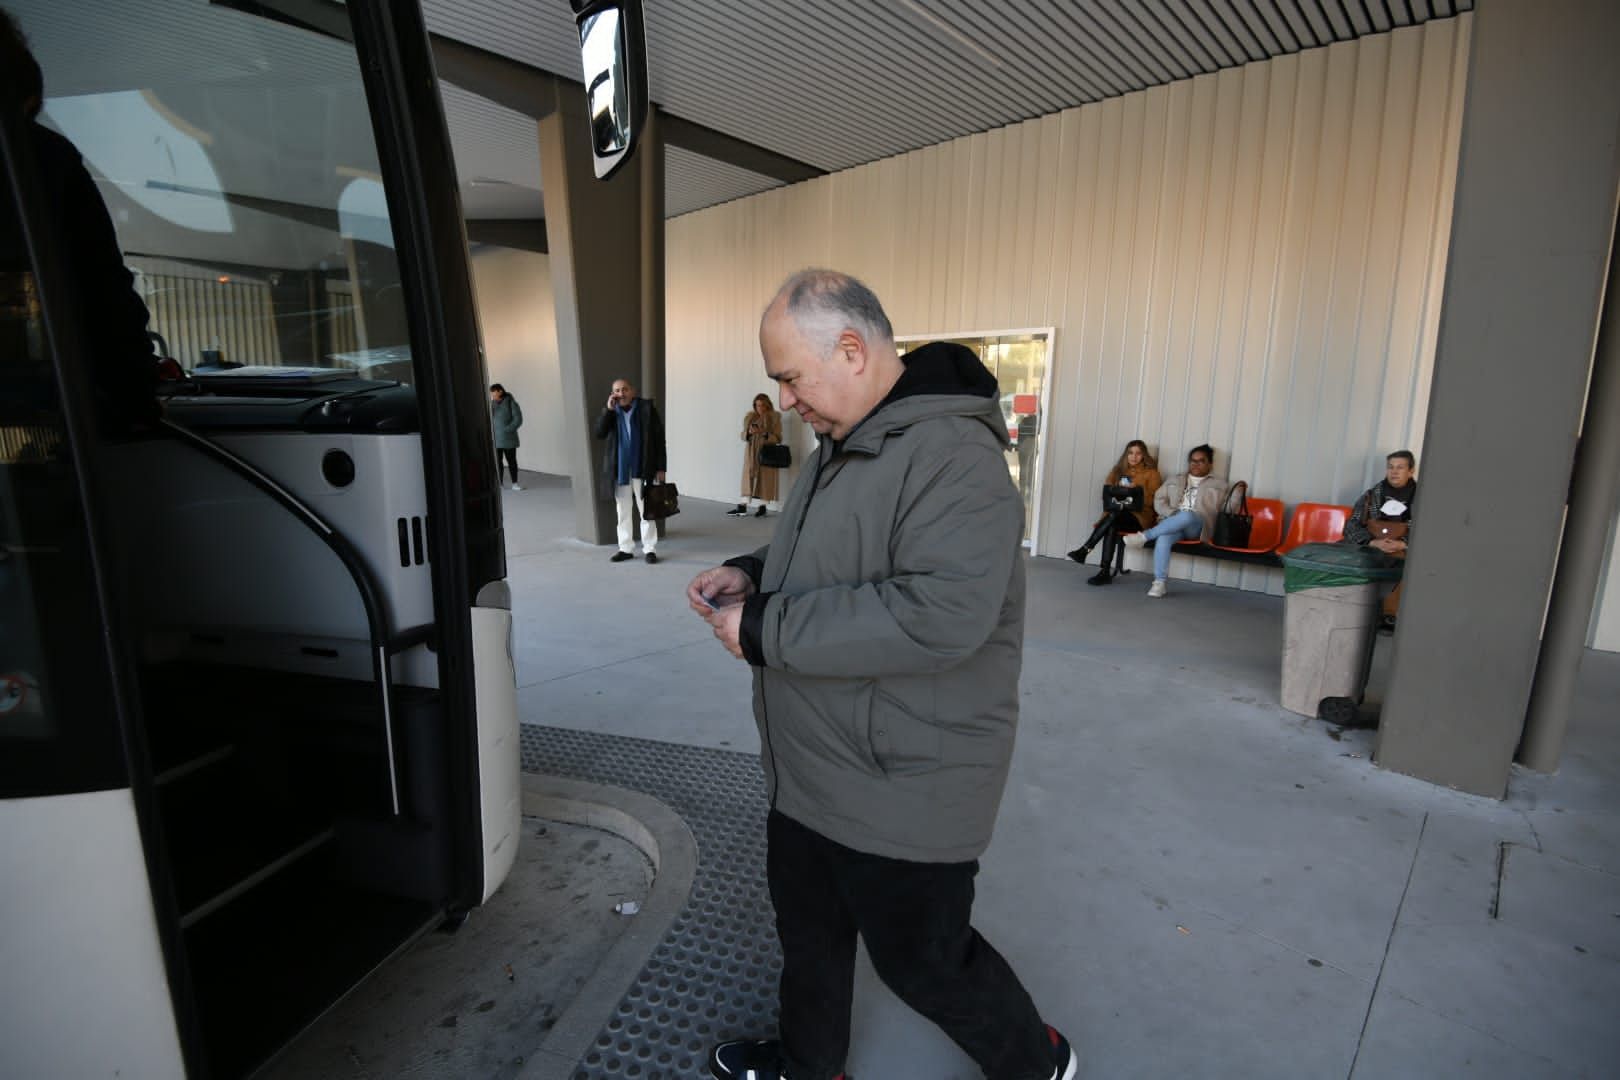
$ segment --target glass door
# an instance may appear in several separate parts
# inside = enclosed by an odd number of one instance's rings
[[[1025,518],[1024,546],[1033,548],[1038,518],[1041,441],[1044,435],[1048,360],[1052,331],[1048,329],[966,334],[909,336],[896,341],[900,352],[930,341],[948,341],[972,349],[997,380],[999,388],[999,406],[1012,445],[1006,454],[1009,471],[1023,498]]]

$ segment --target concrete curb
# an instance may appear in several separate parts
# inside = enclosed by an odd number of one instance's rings
[[[526,815],[599,829],[626,840],[642,851],[653,864],[654,881],[641,909],[559,1018],[541,1046],[529,1057],[517,1080],[567,1080],[655,949],[689,897],[697,866],[697,842],[688,826],[671,807],[647,795],[624,789],[561,778],[526,774],[522,778],[522,810]]]

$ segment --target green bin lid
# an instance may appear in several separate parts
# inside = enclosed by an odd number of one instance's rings
[[[1398,580],[1404,569],[1404,561],[1371,547],[1340,542],[1305,544],[1281,555],[1285,570],[1285,590],[1290,593],[1307,589],[1348,586]]]

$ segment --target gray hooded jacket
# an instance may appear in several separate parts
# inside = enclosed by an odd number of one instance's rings
[[[730,563],[746,570],[760,590],[745,605],[742,627],[743,652],[755,666],[754,705],[772,808],[842,845],[869,853],[921,862],[956,862],[977,858],[988,845],[1008,772],[1017,720],[1024,608],[1023,508],[1003,455],[1008,443],[993,378],[968,349],[936,343],[907,354],[907,370],[891,393],[839,446],[825,438],[788,497],[770,545]]]

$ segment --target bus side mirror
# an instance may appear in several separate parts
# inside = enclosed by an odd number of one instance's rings
[[[646,47],[640,0],[570,0],[579,33],[596,178],[608,179],[630,158],[643,131],[648,105]]]

